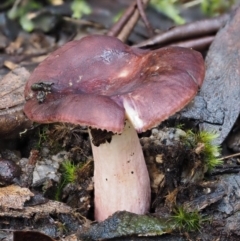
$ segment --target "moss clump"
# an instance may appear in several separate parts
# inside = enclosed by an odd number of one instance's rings
[[[218,158],[220,154],[221,149],[219,145],[214,144],[214,139],[215,141],[218,136],[218,134],[212,132],[202,131],[198,132],[200,133],[194,133],[193,131],[189,130],[184,138],[184,143],[189,147],[193,149],[195,153],[202,156],[203,158],[204,163],[206,166],[207,171],[211,171],[213,169],[217,166],[223,164],[222,160]]]
[[[174,209],[174,214],[172,217],[176,224],[176,227],[180,229],[188,232],[200,230],[202,223],[208,220],[207,218],[203,218],[203,217],[198,211],[190,212],[186,211],[183,207],[178,207]]]
[[[55,200],[60,201],[61,199],[62,191],[65,186],[70,183],[73,183],[77,181],[77,173],[79,166],[74,164],[74,163],[68,160],[67,160],[62,163],[62,177],[60,182],[57,188],[55,195]]]
[[[63,181],[65,185],[69,183],[74,183],[77,179],[77,172],[78,166],[71,162],[71,161],[68,160],[62,163],[63,171]]]

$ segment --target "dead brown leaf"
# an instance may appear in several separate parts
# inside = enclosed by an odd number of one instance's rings
[[[22,209],[24,209],[23,208],[25,201],[31,199],[29,198],[35,195],[27,188],[22,188],[18,186],[14,185],[10,185],[10,186],[0,188],[0,206],[3,208]]]
[[[46,215],[47,216],[50,214],[70,214],[72,211],[71,207],[70,207],[63,203],[55,201],[49,200],[48,202],[40,205],[34,206],[27,206],[20,210],[12,210],[2,211],[1,209],[0,216],[1,217],[13,217],[30,218],[36,214],[38,214],[42,216]],[[18,199],[15,196],[16,200]]]
[[[172,192],[170,192],[166,195],[165,204],[170,208],[172,208],[175,204],[176,206],[176,202],[178,191],[179,193],[179,188],[175,188]]]

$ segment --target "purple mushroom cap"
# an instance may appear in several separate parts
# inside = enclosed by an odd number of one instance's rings
[[[29,119],[40,123],[65,122],[90,126],[94,128],[111,131],[115,133],[121,133],[124,127],[125,116],[127,116],[137,131],[142,132],[155,126],[184,107],[195,95],[202,83],[205,71],[204,62],[201,54],[193,50],[177,47],[167,47],[152,51],[132,48],[124,44],[119,40],[113,37],[93,35],[66,44],[49,55],[34,71],[28,81],[25,90],[25,96],[27,100],[24,110]],[[45,97],[41,105],[36,95],[40,93],[31,87],[42,82],[51,85],[50,90],[43,93]]]

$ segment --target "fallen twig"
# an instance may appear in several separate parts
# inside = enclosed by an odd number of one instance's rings
[[[139,18],[140,14],[139,12],[141,12],[141,16],[145,16],[145,14],[143,10],[143,7],[137,8],[137,1],[136,1],[132,4],[131,4],[122,16],[115,25],[111,28],[107,34],[109,36],[114,36],[123,41],[124,43],[132,31],[132,30],[136,24]],[[148,4],[149,0],[142,0],[141,4],[145,7]],[[145,22],[144,19],[146,19],[146,17],[142,20]],[[148,25],[148,23],[144,23],[146,24],[144,25]]]
[[[123,27],[127,22],[134,12],[136,8],[136,2],[133,2],[125,11],[121,17],[110,29],[107,34],[109,36],[117,36],[121,31]]]
[[[236,154],[232,154],[218,159],[219,160],[223,160],[228,159],[234,157],[240,156],[240,153],[234,153]]]
[[[169,46],[177,46],[181,47],[190,48],[200,51],[208,48],[212,42],[214,40],[215,36],[207,36],[205,37],[204,37],[193,39],[188,40],[184,41],[176,42],[172,44],[166,45]]]
[[[166,45],[166,43],[171,44],[176,41],[184,40],[189,39],[211,35],[215,33],[223,26],[224,26],[227,21],[229,17],[229,14],[224,14],[222,15],[214,18],[201,20],[183,25],[178,26],[171,29],[165,32],[159,34],[147,40],[142,42],[135,45],[135,47],[151,47],[154,45]]]
[[[142,0],[137,0],[137,5],[139,12],[140,15],[149,33],[149,34],[151,38],[154,34],[154,31],[145,14],[144,7]]]

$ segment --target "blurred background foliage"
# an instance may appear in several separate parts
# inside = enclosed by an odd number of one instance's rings
[[[179,6],[186,8],[193,7],[199,5],[202,11],[206,16],[210,16],[211,17],[216,16],[227,11],[231,8],[232,5],[236,3],[236,0],[227,0],[229,1],[223,0],[193,0],[189,1],[179,0],[151,0],[151,5],[155,7],[156,9],[165,14],[170,18],[177,24],[182,24],[186,23],[184,18],[180,16]]]
[[[8,16],[10,19],[18,21],[22,28],[26,31],[30,32],[39,27],[39,22],[42,22],[41,29],[46,32],[50,30],[53,24],[58,18],[62,16],[62,12],[57,10],[63,7],[67,6],[71,12],[71,18],[77,19],[81,19],[82,16],[90,14],[92,10],[87,0],[45,0],[41,1],[35,0],[6,0],[0,2],[0,11],[6,10],[7,8]],[[227,11],[237,0],[167,0],[151,0],[150,5],[158,11],[162,13],[174,21],[175,24],[184,24],[186,21],[182,15],[181,17],[180,10],[183,8],[188,8],[198,6],[204,14],[208,17],[215,16]],[[123,11],[121,9],[114,19],[116,21],[121,15]]]
[[[10,0],[6,2],[4,6],[7,6],[12,4],[11,8],[8,12],[8,17],[13,20],[17,19],[24,30],[29,32],[35,29],[34,19],[39,15],[39,16],[43,14],[42,10],[44,6],[48,5],[53,6],[60,6],[62,5],[66,2],[62,0],[50,0],[46,1],[28,0],[16,0],[14,1]],[[91,13],[91,9],[86,0],[72,0],[70,3],[70,7],[72,12],[72,16],[70,17],[80,19],[84,14],[86,15]],[[45,13],[50,12],[51,12],[51,8],[49,9],[45,9]]]

